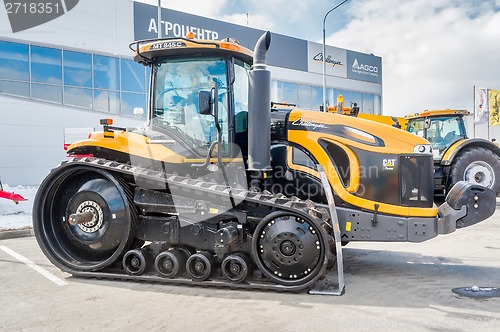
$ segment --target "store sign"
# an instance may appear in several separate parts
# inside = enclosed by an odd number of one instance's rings
[[[382,66],[381,57],[366,54],[347,50],[347,78],[359,80],[376,83],[382,83]]]
[[[134,36],[135,40],[153,39],[158,37],[158,29],[161,29],[163,38],[182,38],[192,31],[197,39],[219,40],[228,37],[235,38],[242,45],[252,50],[260,37],[264,31],[248,27],[211,19],[163,8],[161,13],[162,21],[158,25],[158,12],[156,6],[146,4],[138,2],[134,2]],[[278,34],[271,33],[271,44],[267,59],[269,65],[303,71],[307,71],[307,41]]]
[[[326,46],[326,55],[325,60],[326,64],[326,74],[333,76],[341,77],[345,78],[347,74],[346,67],[347,58],[345,49],[335,48],[337,47]],[[308,72],[323,73],[323,46],[324,45],[312,42],[308,42]]]

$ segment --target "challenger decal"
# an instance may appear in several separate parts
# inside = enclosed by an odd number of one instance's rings
[[[314,130],[318,128],[328,128],[326,125],[318,123],[313,122],[310,120],[304,120],[301,118],[298,119],[291,123],[294,126],[299,126],[308,128],[312,128],[312,130]]]
[[[351,127],[337,124],[328,126],[327,125],[315,122],[301,118],[300,118],[292,122],[289,122],[288,130],[292,130],[313,131],[318,132],[330,135],[334,135],[360,143],[365,144],[373,146],[385,147],[383,140],[378,137],[364,131]]]

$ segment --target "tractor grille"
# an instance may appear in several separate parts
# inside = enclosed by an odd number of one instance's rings
[[[376,202],[409,207],[414,207],[429,208],[433,206],[433,189],[434,175],[432,155],[427,155],[413,154],[409,155],[387,154],[381,154],[355,148],[352,148],[362,166],[359,175],[359,188],[355,193],[356,196]],[[330,154],[330,159],[335,160],[334,156]]]
[[[401,199],[401,205],[411,207],[417,207],[428,208],[433,206],[433,198],[434,190],[433,186],[434,182],[434,176],[433,161],[432,156],[425,155],[404,155],[399,157],[399,191]]]

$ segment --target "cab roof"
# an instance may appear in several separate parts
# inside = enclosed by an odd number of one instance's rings
[[[470,114],[470,112],[466,110],[456,110],[446,109],[444,110],[426,110],[422,112],[408,115],[404,115],[406,120],[420,118],[428,117],[452,115],[462,116],[466,116]]]
[[[135,52],[134,60],[145,65],[151,64],[155,58],[164,57],[169,57],[183,55],[209,55],[214,54],[221,55],[230,55],[252,64],[253,56],[253,52],[246,48],[238,44],[236,40],[227,38],[221,41],[211,40],[201,40],[190,38],[167,38],[163,39],[153,39],[137,41],[129,45],[131,50]]]

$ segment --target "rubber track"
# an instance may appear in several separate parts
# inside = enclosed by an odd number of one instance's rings
[[[305,216],[314,221],[324,231],[323,224],[331,225],[330,216],[326,209],[317,206],[310,200],[304,201],[294,197],[287,197],[282,194],[274,195],[266,191],[262,192],[253,192],[243,189],[237,189],[205,181],[169,174],[154,170],[93,157],[73,158],[63,162],[53,170],[79,165],[106,170],[112,173],[126,175],[158,182],[166,183],[180,187],[184,190],[191,190],[202,191],[214,195],[238,198],[255,204],[262,205],[278,210],[286,211]],[[115,268],[109,268],[99,271],[89,272],[67,269],[65,271],[79,277],[122,280],[126,281],[131,280],[151,282],[157,282],[169,284],[202,286],[219,287],[238,289],[286,291],[296,292],[313,287],[317,281],[326,274],[326,262],[322,269],[315,278],[301,285],[293,286],[287,286],[271,283],[264,278],[262,282],[253,282],[254,280],[242,283],[232,283],[224,279],[218,280],[209,280],[200,282],[182,278],[165,278],[154,275],[145,275],[135,276],[129,275]],[[326,253],[326,260],[331,250],[327,246]],[[326,246],[332,241],[326,241]]]

